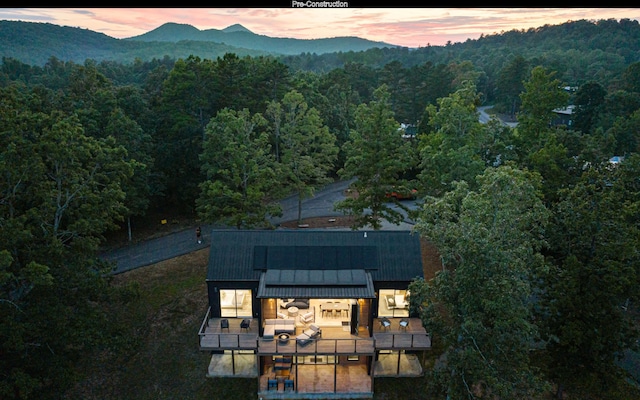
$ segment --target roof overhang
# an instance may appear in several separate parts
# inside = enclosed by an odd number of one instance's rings
[[[375,298],[375,292],[372,278],[370,273],[363,269],[321,270],[313,270],[269,269],[262,273],[258,289],[257,298]]]

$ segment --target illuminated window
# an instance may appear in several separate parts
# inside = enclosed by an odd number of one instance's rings
[[[383,317],[409,317],[409,305],[408,290],[381,289],[379,292],[378,316]]]
[[[240,289],[236,290],[232,289],[222,289],[220,292],[220,297],[221,317],[252,317],[252,305],[251,290],[245,289]]]

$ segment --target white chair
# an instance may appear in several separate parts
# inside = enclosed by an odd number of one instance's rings
[[[288,315],[284,313],[280,312],[277,312],[277,317],[283,319],[287,319],[288,317]]]
[[[310,311],[300,316],[301,323],[302,322],[306,324],[314,321],[314,312],[312,311]]]

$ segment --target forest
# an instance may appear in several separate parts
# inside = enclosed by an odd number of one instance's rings
[[[278,200],[295,193],[302,200],[328,181],[353,178],[358,196],[339,203],[336,208],[355,217],[354,227],[378,228],[382,219],[397,223],[402,217],[387,194],[393,189],[416,189],[424,205],[414,216],[417,232],[437,246],[444,267],[434,280],[413,282],[411,306],[441,344],[443,361],[428,372],[431,384],[427,398],[556,398],[605,399],[637,398],[638,388],[617,362],[626,350],[637,350],[640,267],[640,59],[637,21],[575,23],[524,32],[509,32],[458,45],[455,57],[450,46],[403,51],[409,60],[420,52],[433,55],[433,60],[410,62],[383,58],[391,49],[319,56],[239,56],[231,52],[212,60],[193,55],[124,63],[88,59],[81,64],[52,57],[41,67],[4,57],[0,71],[0,396],[7,399],[60,398],[83,374],[74,367],[80,359],[110,348],[135,348],[130,338],[122,336],[123,322],[109,318],[105,305],[126,304],[133,292],[110,285],[111,266],[97,257],[109,231],[129,229],[150,214],[165,210],[240,229],[270,228],[269,217],[280,214]],[[477,108],[484,104],[517,120],[516,128],[496,120],[480,123]],[[574,106],[571,124],[556,125],[554,110]],[[536,38],[537,49],[520,47],[521,37]],[[322,68],[303,67],[322,58]]]

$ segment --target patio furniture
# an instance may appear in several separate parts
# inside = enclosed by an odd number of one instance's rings
[[[277,379],[268,379],[268,390],[277,390],[278,384]]]
[[[243,319],[240,325],[241,330],[242,329],[244,329],[248,332],[249,329],[250,331],[250,322],[252,322],[248,319]]]
[[[286,333],[291,334],[295,333],[295,320],[291,319],[266,319],[264,329],[263,335],[263,339],[274,339],[274,335],[281,333]]]
[[[406,330],[409,324],[409,320],[406,318],[402,318],[399,323],[400,328]]]
[[[284,389],[285,391],[289,390],[293,391],[294,389],[294,381],[291,379],[285,379],[284,384]]]
[[[220,322],[221,330],[226,329],[229,331],[229,323],[228,319],[222,319]]]
[[[275,360],[274,367],[274,371],[285,370],[290,370],[292,365],[292,358],[290,357],[284,357],[280,358],[276,358]]]
[[[312,323],[309,328],[300,334],[296,338],[297,342],[300,346],[304,346],[311,342],[314,339],[321,335],[321,331],[320,327]]]
[[[385,298],[386,305],[389,310],[396,309],[404,309],[408,308],[409,304],[406,300],[405,296],[403,295],[386,295]]]
[[[381,326],[383,330],[389,329],[389,328],[391,325],[391,323],[389,319],[385,317],[384,317],[380,319]]]
[[[306,324],[314,321],[314,311],[310,311],[300,316],[300,321]]]
[[[294,317],[298,315],[299,309],[298,307],[292,306],[288,308],[288,315],[292,317]]]
[[[278,335],[278,340],[280,344],[286,344],[289,342],[290,336],[290,335],[286,333],[282,333]]]

